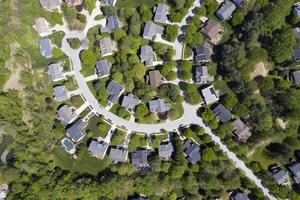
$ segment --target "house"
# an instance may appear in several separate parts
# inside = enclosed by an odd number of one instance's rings
[[[151,70],[153,71],[149,71],[148,76],[150,86],[155,87],[159,87],[165,80],[164,76],[161,74],[159,70]]]
[[[167,112],[171,110],[171,104],[165,103],[163,99],[156,99],[158,100],[153,100],[149,102],[149,106],[150,112],[155,113],[159,113],[159,114]]]
[[[159,3],[156,8],[155,11],[154,21],[158,23],[167,23],[167,16],[169,13],[170,7],[168,5],[161,3]]]
[[[73,142],[79,142],[86,134],[85,130],[84,129],[85,125],[86,127],[86,122],[85,122],[81,119],[78,120],[67,129],[66,134]]]
[[[164,31],[164,28],[158,25],[153,23],[154,22],[146,22],[144,27],[143,36],[145,39],[152,40],[154,36],[158,35],[162,35]]]
[[[249,127],[246,126],[240,119],[236,119],[232,124],[233,124],[234,130],[234,134],[238,140],[242,142],[246,142],[247,141],[250,136],[251,138],[252,133],[250,131]]]
[[[145,46],[141,46],[141,52],[140,57],[142,63],[143,61],[146,67],[153,66],[154,54],[152,47],[147,45],[143,45]]]
[[[63,68],[59,65],[61,64],[55,63],[51,63],[53,64],[48,65],[48,73],[50,80],[55,82],[56,81],[64,80],[66,78],[63,72]]]
[[[81,5],[83,2],[83,0],[65,0],[65,4],[66,3],[68,7],[75,7]]]
[[[228,20],[232,17],[232,13],[234,12],[236,8],[235,4],[230,1],[225,1],[219,10],[217,10],[216,15],[216,16],[222,20]]]
[[[70,98],[70,96],[69,92],[66,88],[65,86],[57,86],[55,87],[54,88],[54,100],[60,102],[60,101],[64,101]]]
[[[158,149],[159,157],[164,160],[170,160],[173,152],[174,150],[173,146],[171,142],[166,142],[168,143],[164,143],[160,144],[159,148]]]
[[[291,172],[293,176],[294,181],[298,184],[300,183],[300,163],[298,163],[294,161],[290,163],[288,167]]]
[[[238,189],[238,190],[233,191],[230,196],[230,200],[249,200],[248,196],[246,196],[248,195],[244,193]]]
[[[196,83],[198,83],[205,84],[209,82],[209,78],[208,69],[206,66],[200,66],[196,67],[195,71],[195,75],[194,79]]]
[[[53,49],[51,41],[49,38],[45,38],[41,39],[39,43],[40,53],[46,58],[51,58],[53,53]]]
[[[221,123],[226,123],[231,120],[233,116],[232,117],[232,113],[228,110],[221,104],[219,104],[213,111],[217,120],[223,122]]]
[[[192,140],[188,139],[185,143],[183,147],[183,150],[185,155],[189,161],[190,163],[195,164],[199,161],[200,161],[201,157],[201,151],[200,146],[193,142]]]
[[[107,90],[109,94],[110,95],[108,100],[110,101],[108,102],[115,103],[123,92],[124,90],[124,86],[112,80],[108,85],[107,88]]]
[[[202,44],[204,45],[197,45],[195,48],[194,60],[197,62],[204,62],[204,63],[212,61],[211,60],[211,52],[212,50],[210,46],[208,45]]]
[[[50,27],[50,25],[46,19],[42,17],[40,17],[35,20],[35,25],[34,23],[33,27],[38,33],[41,37],[44,37],[52,33],[52,31]]]
[[[93,156],[99,159],[103,159],[105,157],[107,150],[109,146],[108,144],[103,141],[97,142],[99,141],[92,140],[89,146],[88,150],[91,156]]]
[[[300,3],[299,2],[295,4],[293,10],[294,15],[298,17],[300,16]]]
[[[57,116],[58,119],[65,124],[68,124],[73,122],[78,116],[73,108],[67,105],[64,105],[58,109]]]
[[[294,54],[293,57],[295,61],[299,61],[300,59],[300,49],[298,48],[294,50]]]
[[[216,44],[220,41],[222,37],[222,33],[224,30],[221,24],[215,20],[211,19],[209,19],[205,24],[202,30],[203,34],[214,44]]]
[[[289,176],[287,172],[279,167],[280,166],[275,165],[272,169],[271,167],[271,172],[278,185],[287,185],[289,182]]]
[[[232,0],[236,5],[241,7],[244,3],[246,3],[247,0]]]
[[[210,86],[209,86],[201,91],[204,98],[204,100],[207,105],[217,102],[219,100],[219,96],[212,85]]]
[[[122,106],[127,110],[134,110],[134,109],[140,102],[140,100],[132,95],[133,94],[130,94],[126,96],[125,95],[122,101]]]
[[[150,153],[150,151],[148,150],[139,150],[132,152],[131,155],[132,164],[137,167],[144,167],[148,166],[148,162],[147,158]]]
[[[119,20],[117,16],[112,16],[107,18],[106,26],[102,28],[101,27],[101,32],[111,33],[114,30],[122,27],[123,25],[121,21]]]
[[[300,28],[298,27],[294,28],[293,30],[295,34],[296,39],[299,40],[300,40]]]
[[[138,196],[140,197],[135,197],[130,200],[151,200],[146,196]]]
[[[105,5],[111,6],[115,6],[115,5],[117,1],[118,0],[100,0],[101,3]]]
[[[290,79],[292,82],[298,84],[296,83],[300,83],[300,70],[295,71],[291,72]]]
[[[126,148],[114,147],[115,148],[111,148],[110,152],[109,157],[114,163],[123,162],[121,163],[126,162],[128,155],[128,150]]]
[[[52,12],[60,12],[61,8],[60,9],[61,5],[61,0],[40,0],[40,3],[41,7],[47,11]]]
[[[106,77],[110,75],[110,72],[112,65],[109,61],[105,60],[100,60],[96,62],[96,73],[98,77]]]
[[[100,39],[99,43],[100,45],[100,49],[103,57],[108,56],[113,54],[113,43],[110,38],[102,38],[104,39]]]

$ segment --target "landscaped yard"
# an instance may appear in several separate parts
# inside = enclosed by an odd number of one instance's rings
[[[168,139],[168,135],[166,134],[162,134],[164,135],[152,135],[152,145],[155,149],[159,147],[160,143],[164,140]]]
[[[71,101],[72,106],[77,107],[75,108],[79,108],[84,102],[81,96],[79,95],[75,96],[73,96],[70,101]]]
[[[122,118],[126,120],[130,120],[131,115],[125,108],[120,105],[121,104],[115,103],[117,104],[114,104],[112,108],[110,109],[110,113],[111,112]]]
[[[86,135],[90,138],[96,137],[100,137],[104,138],[107,134],[108,131],[110,130],[111,126],[102,120],[97,116],[93,116],[89,121],[89,123],[86,129],[88,131],[88,135]]]
[[[125,138],[126,134],[126,133],[117,129],[116,129],[112,137],[111,142],[112,145],[121,145]]]
[[[147,6],[152,7],[159,2],[163,2],[162,1],[156,0],[118,0],[116,6],[116,7],[120,8],[127,7],[139,7],[141,5],[149,5]]]
[[[143,135],[132,134],[130,140],[129,147],[129,151],[131,151],[131,152],[136,150],[139,147],[145,147],[147,146],[147,142],[145,137],[144,135],[142,136]]]

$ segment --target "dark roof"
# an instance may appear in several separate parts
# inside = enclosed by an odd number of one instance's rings
[[[156,24],[152,22],[146,22],[145,25],[143,32],[143,37],[146,39],[152,40],[153,36],[158,34],[162,35],[164,31],[164,28],[163,27]]]
[[[112,80],[108,85],[107,88],[107,90],[110,95],[108,100],[112,103],[116,102],[123,91],[124,90],[124,86]]]
[[[300,70],[296,70],[298,71],[293,71],[291,74],[291,80],[295,83],[300,83]]]
[[[222,123],[226,123],[232,119],[232,113],[228,110],[221,104],[219,104],[213,111],[217,119],[221,121]]]
[[[156,8],[155,13],[154,21],[160,23],[166,23],[167,21],[167,17],[169,10],[169,6],[165,4],[159,3]]]
[[[86,133],[84,129],[83,129],[86,124],[82,119],[77,120],[74,124],[73,123],[71,127],[67,129],[67,135],[71,138],[73,142],[78,142],[84,137]]]
[[[195,48],[195,53],[194,57],[195,61],[200,62],[209,62],[211,60],[210,55],[210,50],[208,46],[206,45],[197,45]]]
[[[112,16],[108,18],[107,17],[107,22],[105,27],[100,30],[103,32],[107,32],[109,33],[116,29],[121,28],[123,25],[120,20],[119,20],[117,16]]]
[[[164,159],[169,159],[171,157],[174,150],[173,146],[171,142],[169,142],[165,144],[161,144],[158,149],[159,157],[163,158]]]
[[[132,95],[131,93],[130,95],[124,96],[123,100],[122,101],[122,106],[127,109],[134,109],[140,102],[140,100]]]
[[[150,112],[163,113],[167,112],[167,111],[171,110],[171,104],[165,103],[163,99],[156,99],[158,100],[153,100],[149,102],[149,104]]]
[[[105,60],[99,60],[98,62],[97,60],[96,67],[96,72],[98,77],[101,77],[110,75],[110,70],[112,65],[109,61]]]
[[[231,18],[232,16],[232,14],[236,8],[235,4],[233,4],[233,3],[229,1],[225,1],[221,7],[216,13],[217,17],[218,17],[222,20],[227,20]]]
[[[131,153],[132,163],[134,165],[138,167],[142,167],[147,165],[148,163],[148,162],[147,158],[149,154],[149,150],[138,150],[136,151]]]
[[[191,140],[189,140],[191,139],[187,140],[183,147],[184,152],[187,156],[188,160],[193,164],[196,164],[199,160],[200,162],[201,156],[201,151],[200,146],[195,143]]]
[[[297,177],[300,178],[300,163],[293,162],[293,163],[289,165],[289,168],[292,174]]]
[[[51,40],[48,38],[43,38],[42,40],[41,38],[39,45],[40,49],[40,53],[46,58],[51,58],[52,56],[53,50]]]
[[[118,162],[126,162],[128,154],[128,150],[124,148],[120,148],[115,147],[111,148],[110,152],[109,157],[112,161],[117,163]]]
[[[294,60],[298,61],[299,59],[300,61],[300,48],[299,50],[298,48],[294,50]]]
[[[248,196],[244,193],[240,191],[236,190],[238,191],[234,191],[231,196],[231,200],[249,200]]]
[[[243,4],[247,1],[245,0],[231,0],[238,6],[244,5]]]

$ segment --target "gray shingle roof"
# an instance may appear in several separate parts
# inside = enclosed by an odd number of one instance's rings
[[[289,165],[289,168],[291,172],[293,175],[294,176],[298,178],[300,178],[300,163],[291,163],[293,164]]]
[[[58,11],[60,10],[61,0],[40,0],[40,3],[43,8],[48,11]]]
[[[89,146],[88,150],[91,155],[96,157],[100,159],[103,159],[106,153],[109,146],[108,144],[103,141],[97,142],[99,141],[92,140]]]
[[[171,110],[171,104],[165,103],[163,99],[156,99],[158,100],[153,100],[149,102],[149,104],[150,112],[163,113],[168,111]]]
[[[117,101],[119,97],[122,93],[124,89],[124,86],[112,80],[108,85],[107,88],[107,90],[110,95],[108,100],[112,103],[116,102]]]
[[[158,25],[153,23],[154,22],[146,22],[145,25],[143,33],[143,37],[146,39],[152,40],[153,36],[158,34],[162,35],[164,31],[164,28]]]
[[[69,92],[66,88],[65,86],[58,86],[54,87],[54,100],[57,101],[62,101],[66,100],[70,98]]]
[[[44,38],[40,40],[39,45],[40,49],[40,53],[46,58],[51,58],[53,53],[53,50],[51,40],[48,38]]]
[[[228,110],[221,104],[219,104],[213,111],[217,119],[223,123],[226,123],[232,119],[232,113]]]
[[[210,104],[217,102],[219,99],[219,97],[215,90],[213,86],[212,85],[206,88],[201,91],[205,101],[207,105]]]
[[[249,127],[246,126],[240,119],[236,119],[232,124],[234,128],[234,133],[238,138],[240,141],[245,142],[247,141],[250,136],[251,138],[252,133],[250,131]]]
[[[153,48],[151,46],[145,45],[143,46],[141,46],[141,52],[140,57],[142,62],[145,62],[146,67],[147,66],[151,66],[153,65],[154,55]]]
[[[83,0],[65,0],[66,4],[70,7],[71,6],[78,6],[82,4],[83,2]]]
[[[68,128],[66,132],[68,136],[69,137],[71,138],[73,142],[79,142],[86,134],[85,130],[83,129],[86,124],[82,119],[80,119],[78,120]]]
[[[110,75],[110,70],[112,65],[109,61],[105,60],[99,60],[98,62],[97,60],[96,67],[96,73],[98,77],[102,77]]]
[[[186,154],[187,158],[190,162],[190,163],[195,164],[199,161],[200,161],[201,157],[201,151],[200,146],[199,146],[191,140],[189,140],[191,139],[187,140],[183,147],[184,153]]]
[[[243,4],[247,1],[245,0],[231,0],[238,6],[244,5]]]
[[[235,192],[231,197],[232,200],[249,200],[248,196],[244,193],[240,192]]]
[[[102,2],[108,5],[114,6],[116,2],[116,0],[99,0]]]
[[[160,3],[159,3],[156,8],[155,13],[154,21],[160,23],[166,23],[167,21],[167,17],[169,10],[170,9],[168,5]]]
[[[281,169],[280,170],[273,174],[273,176],[277,183],[278,184],[280,185],[288,182],[289,181],[289,177],[287,172]]]
[[[194,57],[195,61],[200,62],[209,62],[211,60],[210,55],[210,50],[208,46],[206,45],[199,45],[195,47],[195,53]]]
[[[204,84],[208,82],[209,81],[208,68],[205,66],[198,66],[200,67],[196,67],[195,74],[195,82],[203,83]]]
[[[65,79],[65,77],[63,73],[63,68],[59,65],[61,64],[55,63],[48,65],[48,74],[52,82],[53,81],[57,81]]]
[[[41,17],[40,17],[36,19],[35,22],[34,27],[35,29],[41,36],[46,35],[51,33],[51,29],[48,22],[45,18]]]
[[[295,83],[300,83],[300,70],[296,70],[298,71],[293,71],[291,74],[291,80]]]
[[[171,142],[169,142],[165,144],[161,144],[158,149],[159,156],[160,158],[168,160],[171,157],[174,150],[173,146]]]
[[[149,150],[138,150],[134,152],[132,152],[131,156],[132,160],[132,164],[138,167],[143,167],[147,165],[148,163],[147,156],[148,158]]]
[[[128,154],[128,150],[124,148],[119,148],[113,147],[115,148],[111,148],[109,156],[109,158],[113,161],[117,163],[118,162],[126,162]]]
[[[123,100],[122,101],[122,106],[126,108],[124,109],[129,109],[133,110],[140,102],[140,100],[139,99],[135,97],[131,94],[131,95],[124,96]]]
[[[217,17],[218,17],[222,20],[227,20],[231,18],[232,17],[232,13],[234,12],[236,8],[235,4],[229,1],[226,1],[216,13]]]
[[[113,46],[112,42],[110,38],[102,38],[104,39],[100,39],[100,47],[102,55],[103,56],[111,55],[113,53],[112,46]]]
[[[114,30],[122,27],[123,25],[121,21],[119,20],[117,16],[112,16],[108,18],[107,17],[107,22],[105,27],[101,29],[101,32],[106,32],[110,33]]]
[[[67,105],[65,105],[60,108],[59,109],[57,114],[59,119],[65,124],[69,124],[70,123],[77,118],[77,114],[76,113],[72,108]]]

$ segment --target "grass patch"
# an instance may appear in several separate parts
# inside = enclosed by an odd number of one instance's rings
[[[49,38],[51,39],[52,43],[56,45],[57,47],[61,48],[62,44],[62,40],[65,35],[65,33],[61,31],[57,32],[56,32],[50,35]]]
[[[112,145],[121,145],[123,142],[125,138],[126,134],[126,133],[117,129],[116,129],[112,137],[111,142]]]
[[[83,103],[84,105],[84,102],[81,96],[79,95],[71,97],[71,101],[70,99],[72,105],[76,107],[77,108],[79,108]]]
[[[263,169],[264,170],[268,170],[268,168],[271,164],[276,163],[278,163],[278,161],[275,157],[271,157],[265,149],[265,147],[259,147],[261,148],[257,148],[251,158],[251,161],[255,161],[259,163],[260,163],[260,164]]]
[[[67,39],[68,42],[71,47],[71,48],[76,49],[80,48],[81,44],[81,41],[77,38],[71,38]]]
[[[216,80],[213,85],[214,85],[215,89],[220,91],[221,94],[234,94],[228,86],[226,82],[227,81],[221,80]]]
[[[176,102],[176,103],[172,105],[172,109],[169,114],[170,119],[173,120],[179,119],[184,113],[184,108],[183,110],[182,102]]]
[[[131,151],[131,152],[136,150],[139,147],[145,147],[147,146],[147,142],[145,136],[143,135],[144,136],[140,135],[135,134],[131,135],[131,136],[129,144],[129,151]]]
[[[117,8],[132,7],[136,8],[142,5],[146,5],[150,7],[151,7],[155,6],[158,2],[162,2],[163,1],[153,0],[118,0],[116,6]]]
[[[159,118],[157,114],[153,113],[152,113],[150,114],[149,114],[142,118],[141,117],[137,119],[136,120],[137,123],[148,124],[153,124],[162,122]]]
[[[123,107],[118,103],[117,103],[115,104],[114,104],[110,110],[110,112],[111,112],[124,119],[129,121],[131,116],[131,114]]]
[[[111,126],[105,122],[98,116],[93,116],[89,121],[88,125],[86,129],[88,132],[88,136],[89,138],[100,137],[104,138],[107,134],[108,131],[110,130]]]
[[[90,113],[91,109],[89,107],[87,108],[81,112],[79,116],[82,118],[83,118]]]
[[[168,135],[166,134],[162,134],[164,135],[152,135],[152,145],[155,149],[158,148],[162,141],[168,139]]]

